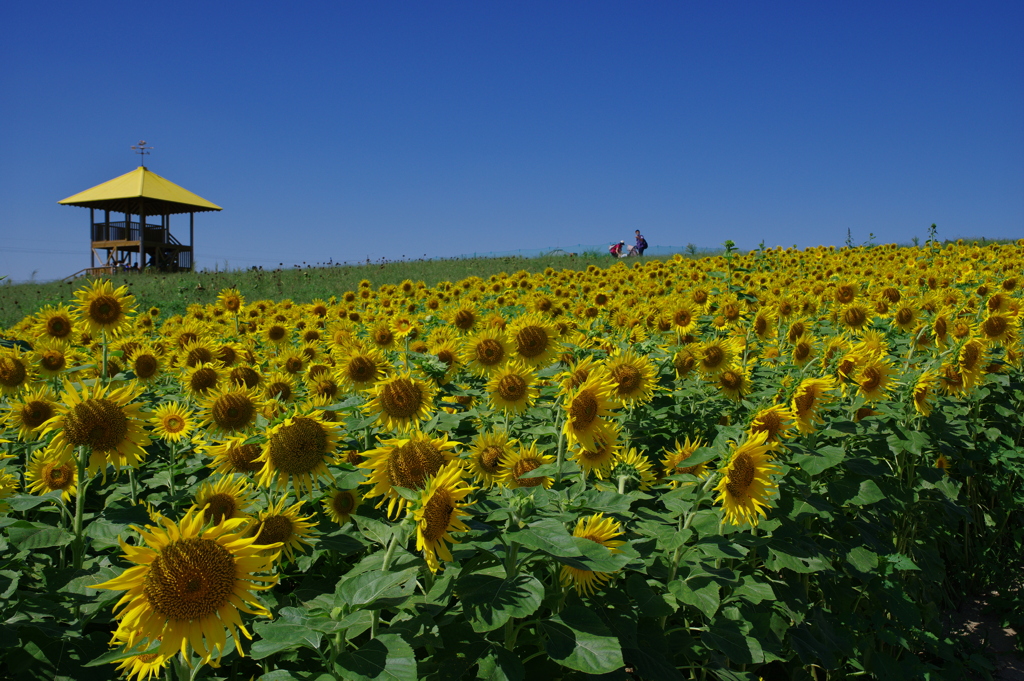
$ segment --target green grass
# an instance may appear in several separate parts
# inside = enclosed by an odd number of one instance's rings
[[[558,270],[582,270],[589,266],[608,267],[616,261],[608,255],[585,253],[577,255],[552,255],[529,258],[511,257],[438,260],[388,261],[367,265],[256,271],[245,270],[167,274],[155,273],[134,273],[117,275],[111,279],[116,286],[127,284],[142,310],[154,306],[160,307],[164,315],[183,313],[188,305],[195,303],[213,303],[221,289],[236,287],[248,301],[263,299],[279,300],[287,298],[299,303],[307,303],[316,298],[326,298],[356,289],[360,280],[367,279],[376,287],[387,284],[397,284],[407,279],[433,285],[441,281],[455,281],[471,276],[486,278],[494,274],[522,271],[539,272],[549,267]],[[66,302],[72,299],[73,292],[84,285],[87,280],[82,278],[67,282],[0,284],[0,328],[9,327],[45,305]],[[664,259],[672,256],[650,256],[643,259]],[[631,265],[635,259],[624,259],[624,264]]]

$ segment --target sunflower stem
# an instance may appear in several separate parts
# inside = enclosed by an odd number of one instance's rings
[[[129,467],[129,471],[128,471],[131,490],[131,497],[133,505],[137,505],[137,483],[134,471],[134,467]]]
[[[626,483],[630,476],[626,475],[619,475],[618,478],[618,493],[621,495],[625,493],[625,487]]]
[[[101,333],[102,356],[101,375],[101,380],[103,384],[106,384],[108,380],[108,343],[106,331],[104,329]]]
[[[565,434],[562,428],[561,410],[557,410],[555,422],[558,435],[558,443],[556,465],[556,472],[555,485],[559,484],[562,477],[562,467],[564,462],[565,452]]]
[[[84,561],[84,548],[83,523],[85,500],[88,482],[87,475],[87,466],[90,450],[85,446],[80,446],[77,459],[78,485],[73,529],[75,537],[72,547],[74,569],[78,570],[82,568]]]

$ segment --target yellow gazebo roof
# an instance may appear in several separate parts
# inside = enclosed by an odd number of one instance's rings
[[[62,200],[58,204],[86,207],[138,214],[156,215],[212,211],[220,211],[222,208],[158,175],[141,165],[132,171]]]

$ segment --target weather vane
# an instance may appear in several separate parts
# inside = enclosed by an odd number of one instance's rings
[[[140,140],[138,144],[131,147],[137,153],[142,156],[141,162],[141,166],[145,168],[145,155],[149,154],[153,147],[147,146],[145,140]]]

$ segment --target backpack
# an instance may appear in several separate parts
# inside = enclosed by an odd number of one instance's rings
[[[641,235],[640,240],[640,244],[643,249],[645,249],[649,246],[645,238]]]

